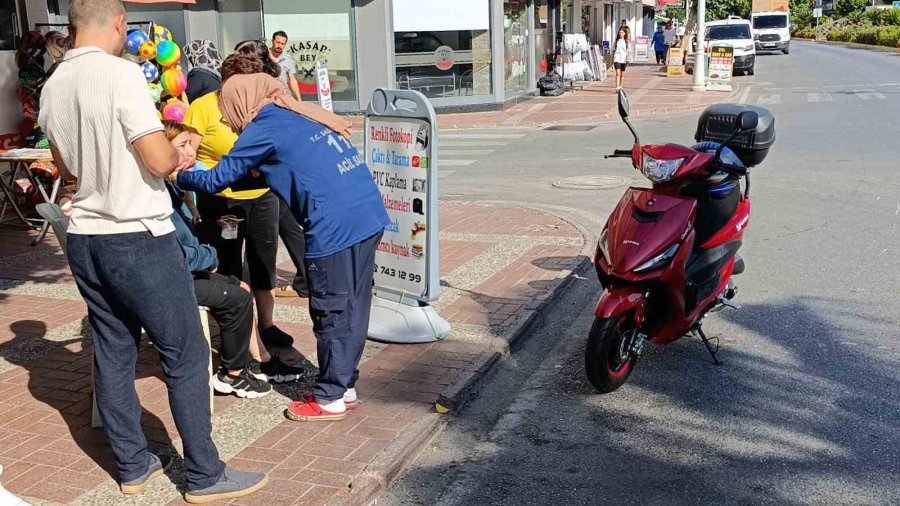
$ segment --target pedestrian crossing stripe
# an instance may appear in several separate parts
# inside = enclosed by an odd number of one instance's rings
[[[826,92],[814,92],[812,93],[806,93],[806,97],[808,102],[829,102],[834,100],[831,94]]]
[[[885,95],[872,89],[866,90],[853,90],[853,94],[862,100],[879,99],[886,99]]]
[[[781,94],[761,94],[757,100],[757,104],[761,105],[765,105],[780,104],[782,100]]]

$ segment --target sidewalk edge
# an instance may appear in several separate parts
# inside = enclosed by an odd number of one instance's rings
[[[897,53],[900,54],[900,48],[894,48],[887,46],[855,43],[851,42],[833,41],[822,40],[804,39],[798,38],[797,40],[813,43],[826,45],[839,46],[847,48],[856,49],[867,50],[881,52]]]
[[[584,244],[578,254],[582,259],[572,270],[561,271],[562,281],[537,307],[529,311],[523,323],[511,333],[508,341],[496,336],[491,343],[492,351],[482,353],[447,387],[437,400],[437,404],[447,407],[453,406],[449,413],[455,414],[464,406],[481,382],[486,379],[503,357],[509,353],[510,347],[538,323],[542,314],[569,286],[576,274],[583,273],[591,264],[594,247],[589,240],[591,236],[583,226],[546,209],[519,204],[515,207],[535,210],[552,215],[571,225],[581,234]],[[328,504],[334,506],[365,506],[375,504],[381,492],[389,486],[445,426],[450,418],[433,411],[403,431],[395,442],[380,453],[361,475],[352,481],[350,493]]]

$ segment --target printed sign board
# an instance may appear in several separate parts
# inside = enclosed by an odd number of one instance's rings
[[[429,296],[429,286],[434,280],[429,279],[428,264],[437,261],[437,251],[432,251],[428,244],[428,239],[431,234],[428,218],[437,213],[429,194],[429,180],[432,176],[431,169],[433,131],[426,121],[418,119],[399,120],[369,118],[366,130],[366,157],[376,183],[382,193],[384,205],[391,219],[391,224],[386,230],[377,254],[375,279],[376,285],[414,296],[424,301],[432,300]]]
[[[644,63],[649,61],[650,43],[650,38],[645,36],[640,36],[635,38],[635,51],[634,62],[639,63]]]
[[[333,112],[332,89],[327,66],[324,62],[320,61],[316,63],[317,86],[317,92],[320,105],[325,109]]]
[[[676,77],[681,77],[685,75],[684,58],[684,49],[677,47],[670,47],[668,52],[667,65],[667,77],[671,78]]]
[[[381,341],[411,343],[433,341],[447,336],[452,328],[427,303],[437,301],[440,293],[439,242],[437,122],[433,107],[428,99],[418,91],[377,89],[373,94],[365,119],[365,145],[366,159],[391,221],[386,228],[375,258],[375,289],[369,333],[370,337]]]
[[[716,45],[711,48],[709,59],[709,66],[708,81],[706,87],[707,90],[718,91],[732,91],[731,85],[733,72],[734,58],[734,48],[730,46],[720,46]]]

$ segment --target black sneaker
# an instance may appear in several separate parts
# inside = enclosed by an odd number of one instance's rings
[[[215,391],[224,394],[229,394],[233,393],[239,397],[253,399],[264,397],[273,391],[272,387],[268,382],[260,380],[251,374],[248,369],[244,369],[239,376],[230,376],[224,369],[217,372],[213,378],[213,384]]]
[[[292,337],[274,325],[260,332],[260,337],[266,345],[283,348],[292,346],[294,341]]]
[[[248,367],[251,375],[260,380],[272,383],[286,383],[298,381],[304,377],[305,372],[302,368],[289,365],[281,361],[278,353],[272,353],[270,362],[260,363],[252,358]]]

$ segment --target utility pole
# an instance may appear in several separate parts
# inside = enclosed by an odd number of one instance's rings
[[[705,20],[706,0],[695,0],[697,5],[697,24],[697,50],[694,56],[693,81],[692,91],[705,91],[705,74],[706,70],[705,47]]]

